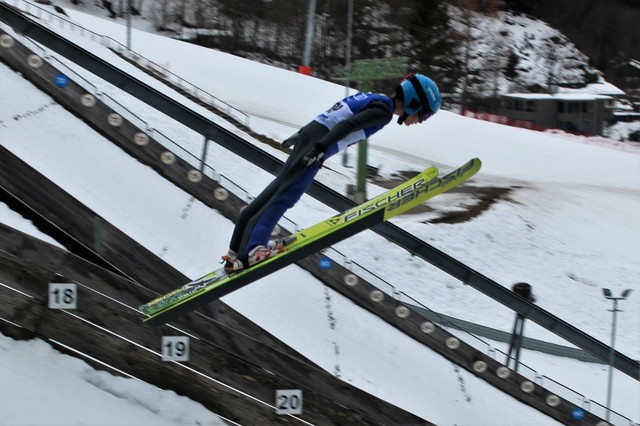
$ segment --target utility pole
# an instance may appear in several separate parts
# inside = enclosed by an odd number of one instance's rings
[[[312,44],[313,40],[314,28],[314,22],[316,7],[316,0],[309,0],[308,7],[308,11],[306,28],[305,43],[303,55],[303,69],[310,74],[310,64]]]

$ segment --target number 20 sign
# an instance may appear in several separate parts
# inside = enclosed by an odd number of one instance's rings
[[[289,414],[302,414],[302,390],[298,389],[280,389],[276,391],[276,414],[280,415]]]

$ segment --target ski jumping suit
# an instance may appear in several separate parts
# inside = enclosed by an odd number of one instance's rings
[[[305,167],[304,158],[315,150],[324,152],[325,159],[370,136],[382,128],[391,121],[395,105],[393,100],[385,95],[369,93],[357,93],[338,102],[330,109],[318,116],[298,132],[293,151],[277,176],[239,215],[229,247],[238,254],[238,258],[245,261],[249,252],[258,245],[266,246],[277,223],[288,209],[294,206],[311,184],[321,165],[315,162]]]

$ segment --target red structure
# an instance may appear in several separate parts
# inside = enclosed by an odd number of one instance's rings
[[[298,69],[299,73],[306,75],[311,75],[311,72],[312,70],[310,66],[300,65],[299,65]]]
[[[517,127],[533,130],[540,131],[544,131],[548,129],[543,126],[533,122],[519,119],[515,119],[500,115],[491,113],[483,112],[475,112],[467,110],[462,110],[461,115],[468,117],[490,122]]]

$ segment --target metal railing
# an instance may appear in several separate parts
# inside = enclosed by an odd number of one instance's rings
[[[39,6],[24,0],[3,0],[4,3],[10,4],[51,24],[56,24],[60,27],[68,28],[81,36],[85,37],[115,51],[142,68],[146,69],[175,87],[179,88],[204,103],[228,115],[247,127],[250,123],[250,116],[222,100],[173,73],[162,66],[134,51],[110,37],[96,33],[77,24],[61,16],[54,14]]]

